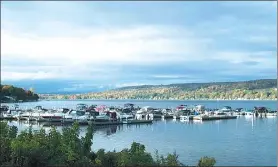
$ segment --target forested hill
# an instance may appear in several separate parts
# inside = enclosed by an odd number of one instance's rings
[[[165,100],[179,100],[216,99],[230,100],[239,99],[252,99],[273,100],[277,99],[277,80],[273,79],[261,79],[263,80],[258,80],[239,82],[226,82],[204,83],[187,83],[181,84],[159,85],[151,85],[137,86],[125,87],[107,91],[101,92],[97,92],[83,94],[73,95],[53,95],[49,96],[45,95],[42,95],[42,98],[56,99],[118,99],[142,99]]]
[[[220,82],[200,83],[183,83],[179,84],[159,85],[148,85],[134,86],[122,87],[114,90],[124,90],[141,89],[158,88],[156,87],[165,88],[179,88],[180,90],[187,91],[192,91],[197,90],[203,88],[216,87],[224,91],[226,90],[235,89],[243,89],[250,90],[261,89],[276,88],[277,86],[277,80],[275,79],[262,79],[258,80],[245,81],[237,82]]]
[[[34,90],[30,89],[31,90],[26,90],[22,88],[11,86],[13,85],[2,85],[1,83],[0,88],[1,91],[0,95],[1,103],[10,102],[15,102],[20,101],[24,102],[29,101],[37,101],[39,98],[38,94],[34,93]]]

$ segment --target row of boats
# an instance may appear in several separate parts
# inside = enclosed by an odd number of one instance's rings
[[[103,105],[93,105],[89,106],[86,104],[79,104],[73,109],[66,108],[54,109],[46,109],[41,106],[37,106],[32,109],[20,109],[19,105],[15,104],[13,107],[5,106],[6,105],[1,106],[1,111],[0,118],[5,119],[10,119],[23,120],[43,122],[53,122],[72,123],[76,121],[81,124],[89,124],[89,123],[97,125],[120,124],[145,123],[152,123],[152,120],[157,119],[169,119],[192,120],[206,120],[229,119],[233,119],[239,116],[248,116],[269,117],[273,117],[277,116],[277,111],[270,111],[264,107],[255,107],[254,110],[245,110],[242,108],[233,109],[229,106],[225,106],[221,109],[206,109],[204,105],[189,106],[185,105],[181,105],[173,109],[165,108],[167,109],[159,109],[148,106],[142,107],[134,107],[134,104],[129,103],[124,105],[124,107],[110,107]]]

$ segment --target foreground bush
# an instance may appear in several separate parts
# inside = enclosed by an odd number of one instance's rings
[[[132,166],[179,166],[183,165],[178,159],[177,153],[169,154],[165,157],[156,153],[155,159],[145,150],[145,146],[139,143],[133,142],[130,149],[124,149],[119,152],[114,151],[110,152],[105,152],[105,150],[101,149],[96,152],[91,151],[93,132],[93,127],[89,125],[85,137],[79,138],[79,127],[76,122],[71,128],[67,127],[63,128],[62,133],[58,132],[53,126],[48,134],[42,129],[34,133],[31,128],[17,135],[17,128],[13,126],[9,127],[6,123],[0,121],[0,149],[1,153],[0,160],[0,166],[38,167],[53,166],[76,166],[80,167],[99,166],[111,167]],[[212,158],[204,157],[199,160],[198,166],[212,166],[217,162]]]

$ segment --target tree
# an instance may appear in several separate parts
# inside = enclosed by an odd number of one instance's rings
[[[105,152],[105,150],[101,149],[95,153],[91,151],[93,132],[93,127],[89,125],[85,137],[79,138],[79,126],[76,121],[72,127],[64,127],[61,134],[55,127],[51,127],[50,132],[46,133],[44,129],[34,132],[31,127],[17,135],[17,128],[13,126],[10,128],[6,122],[0,122],[0,149],[1,153],[0,160],[0,166],[14,166],[27,167],[32,166],[32,167],[61,166],[86,166],[90,167],[97,166],[118,167],[129,166],[182,166],[178,159],[178,155],[174,152],[173,154],[169,154],[165,157],[156,153],[156,160],[154,160],[150,153],[145,151],[145,146],[142,144],[133,142],[130,149],[124,149],[119,152],[114,151],[110,152]],[[213,166],[216,161],[212,158],[203,157],[199,162],[198,166]]]
[[[214,158],[212,158],[205,156],[206,157],[202,157],[199,161],[197,166],[200,167],[213,167],[215,165],[216,161]]]

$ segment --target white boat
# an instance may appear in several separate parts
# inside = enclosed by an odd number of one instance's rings
[[[232,108],[230,106],[225,106],[220,110],[224,112],[228,112],[232,111]]]
[[[13,119],[13,115],[9,113],[4,113],[3,116],[4,119]]]
[[[32,116],[32,112],[28,111],[26,112],[20,112],[14,116],[17,120],[30,120],[28,119]]]
[[[82,111],[70,110],[72,111],[67,112],[69,113],[63,114],[64,115],[63,118],[63,122],[66,123],[72,123],[76,121],[81,124],[87,124],[90,119],[90,114],[87,112]]]
[[[76,110],[79,111],[85,111],[89,108],[87,104],[77,104],[76,106]]]
[[[37,121],[41,121],[56,122],[61,122],[63,120],[64,116],[64,114],[63,113],[55,112],[53,113],[47,112],[41,114],[39,113],[37,116],[36,114],[37,118]]]
[[[255,113],[246,111],[244,116],[247,117],[253,117],[255,115],[253,114]]]
[[[277,117],[277,112],[268,112],[270,113],[266,113],[266,115],[268,118],[272,118]]]
[[[136,119],[139,120],[153,120],[154,116],[152,113],[149,113],[149,114],[145,112],[143,113],[139,113],[137,112],[135,116]]]
[[[122,121],[120,121],[115,117],[117,116],[115,112],[111,112],[105,113],[106,112],[101,112],[100,115],[96,116],[92,118],[90,118],[90,120],[88,122],[95,125],[113,125],[122,124]]]
[[[124,124],[132,124],[147,123],[151,123],[154,121],[150,120],[139,120],[132,118],[128,119],[128,118],[125,119],[121,122]]]
[[[180,121],[189,121],[189,116],[185,116],[181,115],[180,117]]]
[[[125,118],[129,119],[133,119],[134,117],[134,115],[125,113],[120,113],[119,116],[120,119],[127,119]]]

